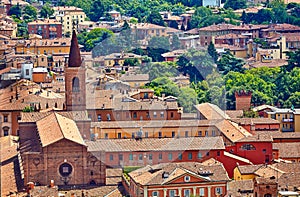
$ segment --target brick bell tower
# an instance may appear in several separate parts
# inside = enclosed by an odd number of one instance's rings
[[[78,44],[78,42],[75,30],[73,30],[70,49],[69,58],[67,66],[65,68],[65,90],[66,106],[66,110],[69,111],[76,111],[85,110],[86,108],[86,96],[85,75],[86,69],[81,65],[82,61],[81,62],[80,50]]]

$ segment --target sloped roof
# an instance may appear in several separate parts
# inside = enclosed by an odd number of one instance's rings
[[[106,139],[86,142],[88,146],[88,151],[93,152],[97,151],[114,152],[121,152],[144,151],[170,151],[201,150],[223,150],[225,149],[222,137],[195,137],[193,138],[164,138],[160,139],[152,138],[145,138],[141,140],[129,139]]]
[[[209,182],[212,181],[216,182],[217,181],[229,181],[229,179],[226,171],[222,164],[204,165],[200,163],[194,162],[185,162],[183,163],[164,163],[151,166],[147,166],[136,170],[128,174],[136,183],[143,185],[161,185],[168,184],[170,181],[180,177],[186,174],[197,177],[204,180]],[[200,175],[199,172],[203,172],[205,171],[209,171],[213,173],[210,175],[205,177]],[[169,178],[163,178],[163,173],[169,173]]]
[[[205,118],[210,120],[215,119],[229,119],[230,117],[222,110],[216,105],[209,103],[203,103],[201,104],[195,105],[195,107]]]
[[[45,147],[58,141],[64,139],[66,139],[85,146],[85,143],[77,127],[76,123],[72,120],[56,113],[53,113],[36,122],[39,135],[41,141],[42,147]]]

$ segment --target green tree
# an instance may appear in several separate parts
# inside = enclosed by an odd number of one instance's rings
[[[179,24],[175,21],[171,20],[173,21],[171,21],[169,26],[172,28],[178,29]]]
[[[136,58],[128,58],[124,60],[124,66],[134,66],[132,67],[137,66],[140,64],[138,59]]]
[[[224,54],[223,54],[221,58],[217,62],[217,67],[220,72],[225,75],[226,74],[230,71],[238,72],[242,72],[244,71],[243,64],[244,66],[244,61],[242,59],[238,58],[237,58],[228,51]]]
[[[208,47],[208,51],[209,55],[213,58],[214,62],[216,63],[218,59],[218,54],[213,43],[211,41]]]
[[[247,7],[246,2],[246,0],[226,0],[225,5],[224,3],[224,8],[227,9],[232,8],[233,10],[242,9]]]
[[[197,104],[197,95],[194,89],[193,89],[189,87],[182,87],[184,88],[180,88],[180,92],[178,96],[178,102],[181,107],[183,107],[184,112],[193,112],[195,111],[194,106],[195,105]]]
[[[179,39],[177,35],[175,34],[173,34],[172,37],[171,46],[171,50],[176,50],[181,48],[181,44]]]
[[[207,51],[202,50],[190,49],[189,51],[184,54],[180,56],[178,62],[177,61],[179,71],[190,76],[191,81],[199,81],[205,79],[208,74],[211,74],[214,69],[214,64],[212,59],[208,53],[207,52]]]
[[[53,16],[54,11],[48,3],[47,3],[41,8],[40,12],[40,16],[43,18],[47,18],[51,16],[52,14]]]
[[[158,25],[163,26],[165,26],[165,24],[163,20],[163,19],[158,11],[154,10],[153,10],[147,18],[147,22]]]
[[[174,77],[178,75],[177,66],[175,62],[151,62],[147,64],[140,67],[141,72],[145,74],[149,74],[150,81],[160,77]]]
[[[12,15],[10,16],[14,15],[16,18],[20,19],[22,15],[22,11],[20,5],[18,4],[13,6],[9,9],[8,14],[8,15]]]
[[[80,44],[84,45],[84,49],[87,51],[91,51],[97,44],[103,42],[103,40],[104,40],[112,36],[113,34],[113,32],[107,29],[103,28],[96,28],[94,29],[87,33],[88,32],[85,32],[78,34],[78,40],[79,44]]]
[[[298,50],[294,52],[292,51],[293,52],[288,52],[287,54],[289,58],[288,57],[288,61],[287,70],[290,71],[294,68],[296,67],[300,67],[300,49],[296,49]]]
[[[157,61],[162,61],[165,59],[160,55],[169,51],[170,51],[170,43],[168,38],[166,37],[152,37],[149,42],[147,48],[148,56],[152,58],[152,60],[156,62]]]
[[[25,14],[29,16],[34,20],[37,18],[37,9],[34,7],[30,5],[27,5],[24,9],[24,14]]]

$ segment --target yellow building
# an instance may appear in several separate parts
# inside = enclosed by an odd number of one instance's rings
[[[256,177],[258,176],[255,173],[259,168],[263,166],[264,165],[245,165],[243,166],[239,166],[235,167],[234,172],[234,180],[252,180]]]
[[[69,54],[70,46],[70,39],[68,38],[58,38],[56,39],[44,39],[24,40],[20,40],[15,46],[16,55],[17,54],[23,54],[32,53],[37,55],[42,54],[48,55],[57,54]]]
[[[300,109],[286,109],[288,108],[282,109],[276,108],[272,108],[272,111],[268,112],[267,113],[269,118],[275,119],[279,121],[280,123],[280,131],[283,132],[300,132]]]
[[[62,29],[63,35],[71,35],[72,33],[73,28],[75,28],[76,31],[78,31],[79,24],[84,22],[86,18],[86,15],[82,9],[72,6],[60,6],[58,7],[54,7],[54,15],[56,20],[62,23]]]

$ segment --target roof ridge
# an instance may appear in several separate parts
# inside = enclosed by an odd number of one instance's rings
[[[61,134],[62,132],[63,140],[64,138],[67,139],[66,136],[65,136],[63,131],[62,130],[62,126],[61,128],[60,122],[57,117],[57,115],[60,115],[58,113],[54,112],[54,113],[56,120],[57,124],[58,123],[60,130]],[[62,116],[61,114],[60,116]]]

